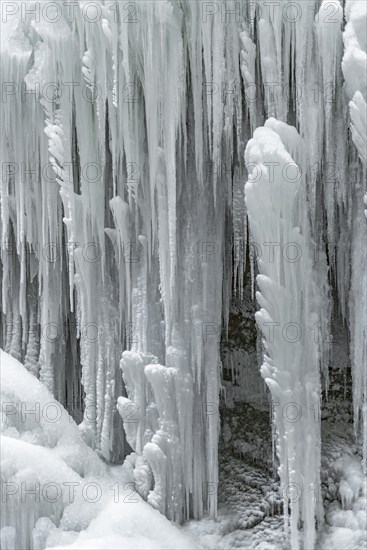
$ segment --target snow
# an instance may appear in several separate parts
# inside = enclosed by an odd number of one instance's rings
[[[120,550],[128,550],[132,549],[141,550],[159,549],[190,550],[196,548],[191,539],[181,534],[178,528],[169,522],[158,512],[143,502],[121,502],[108,504],[97,517],[93,519],[87,529],[78,535],[72,544],[53,545],[52,548],[59,549],[95,549],[106,548]]]
[[[7,441],[10,446],[8,451],[13,453],[12,446],[23,442],[29,445],[35,445],[49,448],[68,463],[68,455],[72,448],[70,459],[74,468],[82,477],[91,473],[97,473],[104,470],[103,464],[98,460],[95,454],[84,442],[76,424],[61,404],[57,402],[40,381],[26,371],[24,367],[14,358],[0,350],[1,372],[2,423],[1,428],[3,436],[7,436],[8,432],[16,436],[16,441]],[[15,456],[16,452],[11,460],[21,460],[26,465],[26,456]]]
[[[81,431],[62,406],[52,396],[49,391],[14,358],[0,350],[2,429],[1,437],[2,489],[1,546],[3,550],[34,548],[40,550],[47,548],[89,548],[144,549],[192,549],[197,547],[191,538],[170,522],[141,498],[136,490],[129,470],[125,467],[108,468],[100,458],[83,440]]]

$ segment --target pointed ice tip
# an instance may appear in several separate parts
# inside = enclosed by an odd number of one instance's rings
[[[117,196],[113,198],[109,201],[110,207],[112,211],[115,215],[119,210],[121,213],[128,214],[129,212],[129,206],[121,197],[117,195]]]
[[[106,228],[104,230],[106,234],[110,239],[113,244],[117,241],[117,231],[116,229]]]

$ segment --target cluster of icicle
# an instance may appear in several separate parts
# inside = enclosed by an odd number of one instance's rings
[[[331,283],[336,284],[338,305],[350,329],[354,411],[356,434],[363,432],[363,462],[366,469],[366,363],[367,340],[365,327],[367,289],[366,250],[367,226],[364,211],[366,155],[366,3],[352,0],[346,3],[347,24],[344,34],[345,52],[343,58],[342,35],[343,10],[339,3],[334,3],[334,25],[323,23],[322,12],[332,6],[324,0],[314,24],[307,9],[292,29],[291,43],[277,41],[277,37],[288,35],[283,20],[259,21],[259,47],[268,54],[261,59],[262,79],[271,82],[284,71],[284,84],[289,81],[298,97],[294,104],[296,128],[284,123],[291,119],[284,94],[266,97],[269,112],[284,122],[271,118],[261,127],[256,129],[246,148],[245,160],[250,175],[244,191],[251,234],[255,241],[273,247],[258,260],[257,300],[261,308],[255,316],[264,336],[264,356],[261,373],[271,391],[279,470],[285,505],[285,523],[290,505],[291,549],[316,547],[316,529],[323,526],[323,509],[319,494],[321,437],[319,412],[322,388],[328,390],[328,360],[330,348]],[[254,46],[243,32],[244,56],[243,72],[245,80],[251,78],[251,65],[254,59]],[[351,134],[355,147],[348,140],[347,95],[349,98]],[[317,100],[313,94],[317,85],[322,91]],[[303,524],[301,543],[298,529]]]
[[[367,311],[367,268],[366,261],[367,217],[367,197],[366,186],[367,164],[367,80],[366,76],[367,58],[367,6],[365,2],[354,0],[349,0],[346,4],[346,12],[347,22],[344,34],[345,51],[342,64],[345,81],[346,91],[349,98],[350,123],[352,138],[363,166],[363,173],[358,173],[355,181],[353,201],[350,201],[348,216],[352,236],[350,248],[351,272],[349,303],[349,315],[348,324],[351,336],[351,351],[353,386],[354,421],[357,434],[360,427],[363,435],[363,472],[367,476],[367,329],[366,325]]]
[[[139,1],[135,3],[113,2],[52,2],[43,13],[42,2],[12,3],[14,16],[7,15],[2,34],[2,70],[6,99],[2,104],[2,151],[3,171],[1,203],[3,348],[22,361],[74,415],[82,407],[84,415],[81,427],[86,439],[108,460],[118,460],[132,450],[124,443],[122,420],[116,409],[116,401],[125,391],[119,364],[124,349],[135,353],[131,373],[125,359],[122,366],[129,402],[118,406],[129,435],[127,414],[139,407],[139,435],[133,449],[143,454],[145,466],[155,478],[147,488],[155,491],[149,500],[174,520],[202,516],[206,510],[215,516],[217,504],[217,450],[219,427],[220,344],[223,292],[227,311],[231,287],[231,241],[226,239],[232,223],[232,167],[238,175],[243,156],[242,123],[244,116],[231,91],[240,81],[238,24],[234,21],[226,27],[220,17],[203,17],[201,2]],[[237,210],[238,244],[237,264],[243,264],[244,205],[242,189]],[[224,104],[220,82],[228,82],[229,92]],[[155,366],[141,370],[147,353]],[[158,494],[158,471],[163,472],[161,498]],[[224,256],[226,265],[226,289],[222,290]]]
[[[302,407],[310,407],[328,385],[328,336],[332,308],[329,282],[337,288],[336,299],[350,330],[356,428],[362,415],[366,424],[366,332],[362,322],[366,311],[364,239],[365,235],[363,166],[366,134],[364,65],[366,61],[365,6],[363,0],[346,0],[346,26],[343,45],[343,9],[338,0],[294,2],[217,2],[140,0],[129,4],[109,0],[73,5],[57,0],[37,17],[41,2],[11,3],[14,11],[2,25],[2,75],[6,101],[2,101],[1,184],[2,346],[22,361],[72,413],[82,408],[84,437],[110,461],[125,455],[121,416],[134,454],[130,462],[148,500],[174,520],[216,512],[218,413],[221,329],[226,327],[232,288],[242,297],[246,259],[247,223],[244,196],[244,148],[256,129],[275,116],[256,134],[247,154],[257,163],[292,161],[302,170],[302,178],[280,206],[265,176],[251,188],[254,194],[267,191],[259,213],[255,198],[248,197],[252,239],[289,239],[317,254],[317,263],[305,255],[299,265],[259,263],[260,305],[270,316],[292,311],[294,322],[320,327],[319,339],[312,331],[291,359],[283,342],[271,343],[262,372],[279,401],[286,387]],[[320,431],[309,415],[303,419],[304,437],[316,449],[311,461],[304,463],[299,436],[275,413],[279,442],[280,474],[284,482],[297,482],[296,469],[304,483],[317,483],[319,473]],[[311,490],[304,490],[300,501],[292,505],[292,546],[298,547],[297,519],[305,521],[305,541],[312,546],[315,537],[314,516],[323,519]],[[280,289],[275,301],[269,302],[272,287]],[[283,380],[273,384],[275,367]],[[349,117],[354,145],[348,138]],[[268,152],[265,136],[275,147]],[[251,273],[256,268],[251,254]]]

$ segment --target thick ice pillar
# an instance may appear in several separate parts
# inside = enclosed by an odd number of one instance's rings
[[[367,67],[367,4],[362,0],[346,0],[346,16],[347,22],[343,36],[345,48],[342,64],[345,81],[345,89],[350,100],[349,104],[350,124],[352,138],[362,165],[355,171],[355,178],[349,182],[353,187],[351,191],[352,199],[350,209],[352,228],[350,237],[351,245],[351,289],[349,297],[349,324],[351,335],[351,349],[353,388],[354,418],[356,433],[361,433],[363,440],[363,462],[364,472],[367,473],[367,332],[365,320],[367,316],[367,276],[365,243],[367,239],[367,186],[366,182],[367,160],[367,87],[366,77]]]
[[[288,522],[288,506],[290,506],[291,545],[294,550],[299,548],[299,522],[303,523],[304,548],[313,548],[315,543],[315,518],[319,525],[323,519],[322,505],[319,500],[321,439],[320,430],[320,405],[321,393],[319,367],[319,348],[315,334],[319,319],[317,311],[319,294],[310,252],[311,244],[307,215],[303,157],[304,145],[295,128],[269,118],[264,127],[256,128],[253,138],[247,144],[245,158],[249,173],[249,178],[245,188],[245,197],[252,236],[262,254],[258,261],[259,274],[257,278],[258,291],[256,295],[260,308],[255,316],[264,336],[264,357],[261,373],[271,391],[274,421],[276,429],[276,443],[286,526]]]

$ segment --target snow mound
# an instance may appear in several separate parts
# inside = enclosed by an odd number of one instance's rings
[[[81,433],[76,424],[61,404],[53,398],[52,394],[47,390],[43,384],[32,375],[14,358],[0,350],[1,380],[1,404],[2,408],[1,429],[2,435],[38,446],[50,448],[71,468],[81,476],[102,474],[105,467],[96,454],[83,441]]]
[[[69,545],[56,546],[55,550],[67,549],[73,550],[107,548],[113,550],[129,550],[133,548],[145,550],[156,549],[168,550],[181,549],[191,549],[195,547],[189,537],[184,537],[176,526],[172,524],[162,515],[137,497],[133,497],[138,501],[132,503],[127,502],[111,503],[93,520],[87,530],[82,532],[77,538],[73,544]]]

